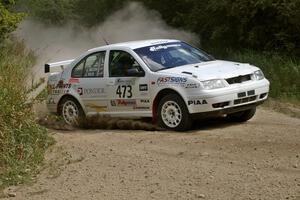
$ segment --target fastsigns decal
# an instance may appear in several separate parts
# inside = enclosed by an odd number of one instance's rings
[[[160,85],[171,84],[184,86],[184,85],[187,81],[188,79],[184,77],[159,77],[157,81],[157,84]]]
[[[208,104],[206,100],[189,100],[188,103],[189,107],[191,105],[203,105]]]

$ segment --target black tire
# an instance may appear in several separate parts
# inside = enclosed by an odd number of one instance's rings
[[[158,125],[163,128],[176,131],[185,131],[190,129],[192,125],[192,120],[188,111],[187,107],[185,103],[179,95],[175,94],[171,94],[164,96],[159,103],[158,108],[157,118],[158,120]]]
[[[227,118],[229,121],[236,122],[245,122],[249,120],[255,115],[256,111],[256,107],[248,110],[235,113],[229,114],[228,113]]]
[[[60,101],[59,105],[58,110],[59,115],[62,116],[66,124],[74,126],[79,126],[84,119],[85,119],[85,115],[83,110],[81,106],[77,100],[75,98],[71,97],[65,97]],[[67,110],[66,105],[67,106],[70,105],[70,110],[68,111],[72,112],[72,107],[74,108],[73,113],[76,109],[76,114],[77,116],[75,121],[71,121],[67,119],[66,114]]]

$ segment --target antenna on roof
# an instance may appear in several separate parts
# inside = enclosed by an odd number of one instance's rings
[[[100,31],[100,35],[102,39],[106,44],[107,45],[111,44],[105,39],[105,38],[101,32]]]

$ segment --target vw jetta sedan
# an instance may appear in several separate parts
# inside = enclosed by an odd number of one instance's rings
[[[190,129],[193,120],[202,117],[222,115],[233,121],[243,122],[248,120],[254,116],[257,106],[267,100],[269,89],[269,82],[259,68],[248,64],[217,60],[203,51],[181,41],[160,39],[154,40],[136,41],[109,45],[91,49],[74,60],[69,60],[45,65],[45,72],[49,73],[53,67],[61,67],[63,71],[51,73],[48,79],[48,94],[47,105],[50,111],[62,115],[67,124],[76,124],[79,118],[97,114],[112,117],[137,117],[141,118],[150,117],[161,127],[178,131],[182,131]]]

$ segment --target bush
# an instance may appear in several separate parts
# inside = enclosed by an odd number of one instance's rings
[[[6,1],[0,0],[0,45],[9,33],[15,30],[18,24],[22,19],[24,15],[25,14],[19,13],[10,12],[9,9],[13,4],[14,6],[14,1]]]
[[[35,62],[35,58],[31,52],[26,52],[23,44],[13,41],[15,42],[6,42],[5,47],[1,47],[0,52],[0,137],[0,187],[7,186],[11,184],[18,184],[27,180],[30,175],[35,171],[37,167],[43,159],[44,153],[47,148],[52,142],[47,135],[46,129],[39,126],[36,122],[33,113],[31,109],[31,105],[27,103],[27,99],[26,76]]]

